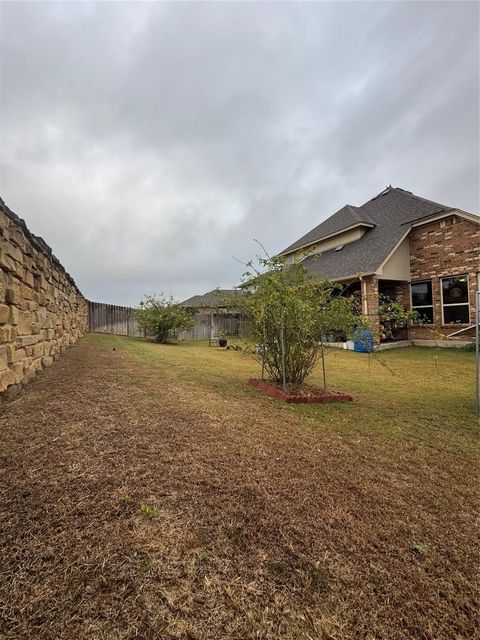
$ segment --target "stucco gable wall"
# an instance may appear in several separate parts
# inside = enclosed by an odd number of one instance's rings
[[[390,257],[385,263],[383,267],[377,272],[380,279],[410,281],[410,265],[409,240],[407,236],[399,245]]]

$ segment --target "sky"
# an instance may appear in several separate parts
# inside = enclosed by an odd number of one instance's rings
[[[218,287],[229,288],[239,283],[246,262],[259,253],[258,239],[270,254],[280,251],[345,204],[360,205],[391,184],[447,205],[479,213],[479,2],[231,2],[37,2],[0,3],[0,193],[9,208],[25,219],[31,231],[45,239],[88,299],[133,306],[146,294],[163,292],[180,299]]]

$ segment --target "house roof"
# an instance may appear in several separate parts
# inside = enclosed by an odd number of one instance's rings
[[[360,273],[375,273],[409,231],[411,224],[429,216],[452,210],[449,206],[425,199],[403,189],[389,187],[360,207],[345,206],[279,254],[284,256],[296,249],[313,244],[347,229],[362,224],[369,228],[360,239],[344,245],[341,250],[332,249],[319,254],[307,256],[302,263],[311,271],[328,278],[350,277]]]
[[[296,250],[310,245],[320,240],[333,235],[343,230],[357,226],[374,226],[375,223],[370,219],[366,213],[362,213],[360,208],[350,205],[346,205],[339,210],[323,222],[282,251],[279,255],[284,255]]]
[[[195,295],[180,303],[183,306],[193,308],[208,308],[223,305],[229,298],[242,295],[243,292],[237,289],[215,289],[204,294],[199,295]]]

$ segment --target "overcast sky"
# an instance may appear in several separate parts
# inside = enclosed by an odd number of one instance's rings
[[[27,221],[30,229],[48,242],[88,299],[121,304],[136,304],[143,294],[162,291],[181,298],[238,283],[243,267],[234,259],[247,260],[259,251],[252,238],[259,238],[272,253],[279,251],[345,204],[360,205],[391,183],[431,199],[479,213],[479,4],[475,2],[191,3],[1,2],[1,194],[8,206]]]

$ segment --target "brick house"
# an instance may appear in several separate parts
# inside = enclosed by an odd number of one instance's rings
[[[475,320],[475,292],[480,289],[480,216],[427,200],[400,188],[389,187],[360,207],[346,205],[281,252],[290,261],[300,261],[312,272],[320,276],[344,283],[346,293],[361,291],[363,313],[370,316],[377,340],[406,338],[413,339],[465,338],[473,333]],[[380,331],[379,300],[382,294],[403,303],[405,307],[415,309],[422,317],[424,324],[409,327],[408,335],[392,332],[386,337],[384,331]]]

